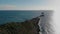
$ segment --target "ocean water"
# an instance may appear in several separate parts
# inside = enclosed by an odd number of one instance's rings
[[[22,22],[26,20],[29,20],[38,16],[40,16],[42,11],[35,11],[23,10],[0,10],[0,24],[4,24],[10,22]]]
[[[52,31],[54,29],[50,28],[52,23],[51,20],[52,13],[49,9],[48,11],[44,10],[40,11],[42,10],[0,10],[0,25],[3,24],[9,23],[12,22],[22,22],[26,20],[29,20],[36,17],[40,16],[43,11],[44,13],[44,17],[40,17],[40,19],[39,24],[38,24],[41,29],[42,26],[45,31],[43,32],[42,33],[43,34],[47,34],[45,33],[50,34],[50,31],[52,34]],[[52,26],[53,28],[53,25]],[[49,31],[49,32],[48,33],[48,31]],[[41,34],[41,31],[40,33]],[[52,30],[51,30],[51,29],[52,29]]]

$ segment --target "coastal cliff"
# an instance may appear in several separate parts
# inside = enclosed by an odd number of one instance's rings
[[[0,26],[0,34],[39,34],[40,28],[39,30],[39,25],[38,25],[40,18],[37,17],[30,20],[27,20],[23,22],[14,22],[8,23],[1,25]]]

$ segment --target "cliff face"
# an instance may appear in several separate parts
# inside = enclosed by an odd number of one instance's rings
[[[39,28],[38,23],[40,19],[40,18],[37,17],[30,20],[27,20],[23,22],[13,22],[5,24],[0,26],[0,34],[39,34],[40,29]]]

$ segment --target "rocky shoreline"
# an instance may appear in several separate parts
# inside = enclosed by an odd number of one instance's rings
[[[30,20],[27,20],[23,22],[14,22],[8,23],[1,25],[0,26],[0,34],[39,34],[40,28],[39,30],[39,25],[38,25],[40,18],[37,17]]]

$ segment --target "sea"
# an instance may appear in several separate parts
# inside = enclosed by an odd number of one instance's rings
[[[26,20],[29,20],[36,17],[40,16],[42,11],[34,10],[0,10],[0,25],[3,24],[9,23],[12,22],[22,22]]]
[[[40,29],[41,27],[45,28],[44,30],[46,30],[45,33],[42,34],[48,33],[46,31],[49,31],[50,29],[49,29],[50,28],[50,25],[52,24],[50,20],[51,20],[52,13],[51,10],[0,10],[0,25],[2,25],[2,24],[11,23],[11,22],[24,22],[25,20],[30,20],[39,16],[42,15],[42,11],[44,13],[44,17],[40,17],[40,20],[38,25],[39,25]],[[52,30],[50,31],[51,32]],[[41,34],[41,31],[40,34]],[[49,25],[49,24],[51,24]],[[42,26],[40,27],[40,26]],[[46,27],[47,26],[47,27]],[[47,29],[46,28],[47,28]]]

